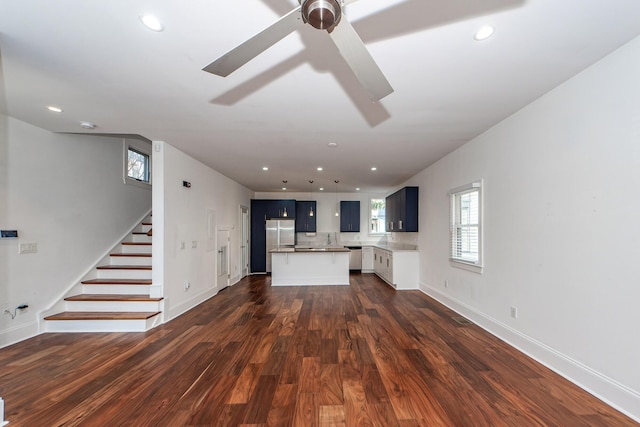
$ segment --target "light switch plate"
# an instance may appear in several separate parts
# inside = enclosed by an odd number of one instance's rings
[[[37,243],[20,243],[19,248],[19,253],[22,254],[37,253]]]

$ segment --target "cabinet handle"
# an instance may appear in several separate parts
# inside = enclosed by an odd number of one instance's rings
[[[399,230],[402,230],[403,226],[402,228],[402,220],[399,220],[398,222],[399,226]]]

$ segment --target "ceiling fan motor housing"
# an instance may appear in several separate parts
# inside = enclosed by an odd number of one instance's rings
[[[341,6],[337,0],[301,0],[302,12],[302,16],[305,23],[307,22],[317,29],[330,31],[339,23],[341,16]]]

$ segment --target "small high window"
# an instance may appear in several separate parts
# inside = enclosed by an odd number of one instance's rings
[[[151,145],[145,141],[133,139],[125,139],[123,145],[124,160],[123,171],[123,177],[125,184],[130,184],[148,188],[151,186]]]
[[[138,181],[147,182],[148,184],[150,178],[149,169],[149,157],[148,155],[130,147],[129,147],[128,151],[127,172],[127,176]]]

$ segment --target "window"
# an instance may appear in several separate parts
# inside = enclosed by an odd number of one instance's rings
[[[130,139],[125,139],[123,147],[124,149],[124,172],[123,176],[125,184],[130,184],[150,188],[151,182],[151,145],[145,141]]]
[[[135,179],[138,181],[149,182],[149,156],[146,154],[134,149],[129,146],[128,152],[127,175],[130,178]]]
[[[450,191],[450,260],[454,266],[465,268],[478,272],[482,272],[482,197],[481,191],[482,187],[482,181],[478,181]]]
[[[380,234],[385,233],[385,223],[386,225],[385,216],[385,198],[371,198],[370,201],[370,219],[369,234]]]

